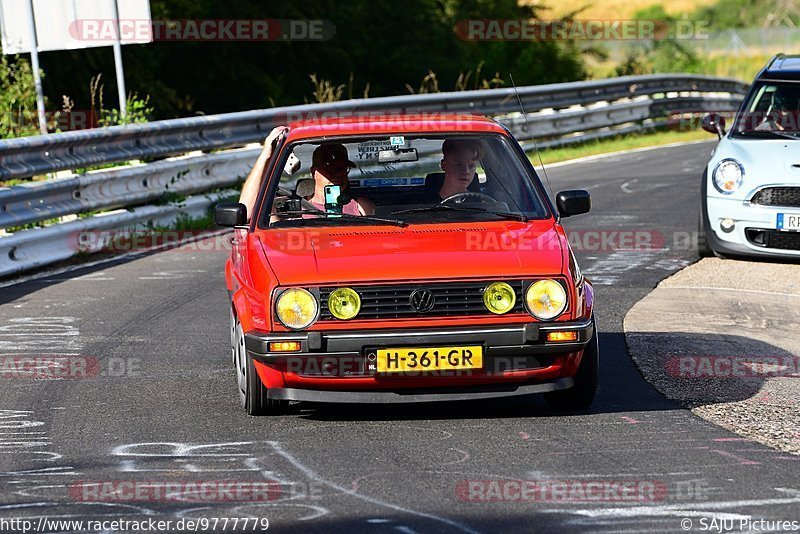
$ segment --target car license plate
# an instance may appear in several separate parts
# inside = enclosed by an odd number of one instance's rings
[[[461,347],[425,347],[381,349],[377,350],[377,369],[379,373],[408,372],[471,369],[479,369],[483,367],[483,346],[463,346]]]
[[[777,216],[777,222],[776,227],[778,230],[795,231],[800,231],[800,214],[790,214],[779,213]]]

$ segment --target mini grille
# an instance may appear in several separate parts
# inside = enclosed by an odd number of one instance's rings
[[[756,193],[750,201],[754,204],[773,206],[800,207],[800,187],[771,187],[760,190]]]

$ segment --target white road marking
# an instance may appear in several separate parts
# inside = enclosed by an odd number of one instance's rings
[[[45,355],[79,355],[83,347],[78,328],[72,324],[78,320],[74,317],[21,317],[8,319],[7,324],[0,326],[0,354],[22,355],[26,354]]]
[[[113,281],[116,279],[114,277],[110,277],[104,276],[106,274],[104,270],[99,272],[93,273],[72,278],[48,278],[38,281],[42,283],[57,282],[86,281]]]
[[[638,183],[639,179],[632,179],[621,184],[620,188],[624,193],[629,194],[645,192],[660,188],[667,187],[671,186],[673,184],[658,183],[645,185],[635,190],[631,190],[631,186],[636,183]]]
[[[296,468],[302,472],[309,480],[316,481],[342,493],[372,504],[388,508],[398,512],[405,513],[432,520],[458,529],[473,534],[477,534],[477,531],[462,523],[443,517],[402,507],[398,505],[365,495],[357,493],[352,490],[326,480],[322,478],[312,470],[301,463],[290,454],[283,449],[278,442],[267,442],[272,446],[276,453],[283,457]]]
[[[613,285],[618,283],[621,275],[626,272],[640,267],[650,262],[662,252],[660,251],[616,251],[597,261],[593,264],[583,269],[584,273],[588,275],[592,282],[599,285]]]
[[[163,271],[155,272],[150,276],[141,276],[137,278],[140,280],[172,280],[186,278],[193,274],[200,273],[206,273],[206,270],[174,270],[172,271]]]
[[[709,502],[705,503],[681,503],[669,505],[640,506],[570,510],[543,510],[547,513],[570,513],[592,518],[610,517],[616,518],[668,516],[677,517],[716,517],[720,519],[731,519],[750,518],[750,515],[731,513],[720,513],[708,512],[712,510],[722,510],[730,508],[739,509],[746,507],[756,507],[800,503],[800,495],[795,497],[749,500]]]

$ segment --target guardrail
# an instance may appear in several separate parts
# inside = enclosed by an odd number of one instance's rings
[[[69,238],[77,228],[124,228],[139,224],[162,224],[186,211],[169,206],[147,206],[169,194],[190,195],[232,186],[246,176],[260,149],[241,147],[260,141],[273,126],[298,120],[382,113],[408,113],[471,112],[490,115],[506,125],[524,145],[533,138],[519,109],[518,94],[540,147],[559,146],[641,130],[665,124],[672,114],[705,111],[736,111],[748,85],[735,80],[703,76],[673,75],[648,75],[507,89],[456,92],[364,99],[190,118],[0,141],[0,181],[72,170],[69,176],[0,189],[0,228],[8,229],[96,211],[130,208],[126,213],[104,213],[69,222],[59,222],[44,228],[23,229],[0,238],[0,277],[64,259],[77,252]],[[200,213],[220,197],[216,195],[191,196],[184,201],[192,213]],[[137,160],[157,160],[120,167],[77,173],[73,170]]]

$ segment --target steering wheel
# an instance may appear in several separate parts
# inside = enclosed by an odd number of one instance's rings
[[[471,200],[481,202],[497,203],[498,201],[492,197],[484,193],[469,191],[457,193],[446,198],[441,201],[441,204],[460,204]]]

